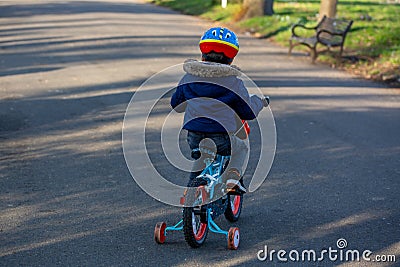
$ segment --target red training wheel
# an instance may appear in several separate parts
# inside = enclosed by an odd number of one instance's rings
[[[166,224],[165,222],[160,222],[156,224],[154,232],[154,237],[155,241],[159,244],[163,244],[164,243],[166,238],[165,234]]]

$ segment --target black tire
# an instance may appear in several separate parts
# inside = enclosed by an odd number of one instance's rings
[[[197,248],[201,246],[205,242],[208,232],[207,209],[207,205],[202,205],[204,206],[186,207],[183,208],[183,229],[186,242],[193,248]],[[190,182],[188,187],[198,187],[207,183],[203,180],[199,179],[194,179]],[[194,191],[190,191],[186,197],[187,201],[193,202],[196,196]]]
[[[241,212],[242,209],[243,195],[232,195],[228,194],[227,198],[228,204],[227,202],[227,207],[224,213],[226,219],[231,222],[235,222],[239,219]]]

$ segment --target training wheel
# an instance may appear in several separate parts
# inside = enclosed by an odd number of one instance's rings
[[[155,227],[154,232],[154,237],[155,241],[159,244],[163,244],[164,243],[166,238],[165,234],[166,224],[165,222],[158,222]]]
[[[240,238],[240,232],[238,227],[231,227],[228,232],[228,249],[234,250],[238,249]]]

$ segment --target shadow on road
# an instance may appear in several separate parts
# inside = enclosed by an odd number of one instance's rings
[[[258,191],[245,195],[243,215],[237,224],[241,230],[241,247],[237,252],[227,251],[224,237],[210,234],[204,247],[196,250],[188,248],[182,234],[168,235],[167,244],[160,246],[153,241],[154,224],[159,221],[176,222],[181,215],[180,209],[164,205],[149,197],[134,183],[126,166],[121,145],[121,129],[126,107],[136,88],[159,67],[157,60],[184,59],[194,55],[190,52],[198,40],[198,35],[187,31],[176,34],[175,28],[182,22],[174,12],[141,4],[95,1],[51,2],[46,3],[1,5],[0,16],[5,23],[0,26],[0,82],[12,95],[0,92],[0,236],[0,256],[2,264],[38,266],[47,265],[129,266],[152,265],[209,265],[232,266],[266,264],[257,260],[257,252],[267,245],[272,249],[296,250],[336,248],[338,238],[347,239],[349,249],[370,250],[376,253],[388,253],[400,256],[399,243],[400,230],[398,202],[400,145],[398,141],[399,113],[389,104],[397,95],[386,94],[384,106],[375,100],[381,95],[375,91],[360,94],[358,80],[277,75],[267,79],[263,73],[255,73],[254,80],[264,90],[275,89],[272,100],[278,135],[276,158],[268,179]],[[177,173],[160,154],[159,134],[156,127],[148,131],[149,151],[154,163],[162,172],[176,174],[172,179],[186,181],[187,173]],[[100,79],[108,73],[119,74],[120,61],[138,60],[131,70],[138,75],[110,76],[110,82]],[[70,76],[68,70],[81,66],[98,67],[93,83],[87,82],[85,69],[79,69]],[[166,97],[160,102],[155,116],[161,117],[170,111]],[[245,179],[249,181],[258,157],[252,155]],[[259,134],[255,129],[252,133],[251,146],[256,152],[259,145]],[[165,15],[167,19],[148,22],[138,19],[142,15],[153,17]],[[153,35],[152,30],[164,24],[172,31]],[[347,92],[326,92],[325,88],[347,88]],[[132,29],[122,35],[117,29],[128,26]],[[149,34],[137,34],[136,29],[148,28]],[[375,86],[370,83],[360,83],[366,90]],[[221,218],[218,222],[225,228],[230,225]],[[294,66],[283,73],[301,71]],[[21,86],[32,86],[18,94]],[[157,65],[155,69],[145,69],[150,64]],[[313,93],[303,91],[310,88],[316,89]],[[271,68],[264,73],[277,71]],[[186,145],[183,137],[181,147]],[[73,81],[72,77],[84,80]],[[327,260],[324,265],[333,265]]]
[[[162,14],[172,14],[170,10],[161,8],[151,9],[146,5],[134,3],[125,3],[98,1],[81,1],[67,2],[47,1],[43,3],[27,4],[23,5],[19,4],[13,5],[3,5],[0,14],[1,17],[7,17],[12,18],[36,16],[59,15],[73,15],[91,13],[112,13],[116,15],[120,13],[137,14],[149,13],[153,15]]]

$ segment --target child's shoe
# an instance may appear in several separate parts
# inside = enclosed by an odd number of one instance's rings
[[[227,191],[230,192],[246,193],[247,189],[245,187],[243,183],[243,180],[240,175],[239,171],[233,168],[231,169],[229,169],[224,177],[225,182]]]

